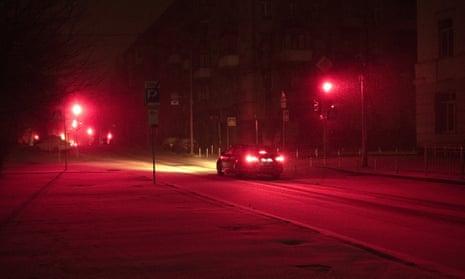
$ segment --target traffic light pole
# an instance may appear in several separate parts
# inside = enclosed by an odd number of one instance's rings
[[[326,115],[323,115],[323,164],[326,168],[327,162],[327,112]]]
[[[359,78],[360,78],[360,84],[361,106],[361,167],[366,168],[364,167],[368,167],[368,163],[367,144],[367,133],[366,112],[366,108],[364,83],[364,76],[362,73]]]

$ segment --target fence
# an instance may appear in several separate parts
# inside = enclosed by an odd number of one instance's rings
[[[317,150],[296,151],[295,154],[288,154],[295,159],[292,160],[292,167],[296,173],[302,174],[314,167],[327,167],[361,171],[365,170],[397,174],[414,174],[422,176],[443,176],[463,179],[465,176],[465,158],[463,146],[441,145],[428,145],[419,151],[399,151],[397,150],[389,152],[383,151],[369,152],[368,161],[368,168],[361,168],[361,156],[356,152],[338,152],[324,159]]]
[[[338,151],[323,158],[319,149],[303,149],[292,152],[288,152],[289,164],[288,169],[298,175],[303,175],[310,172],[311,168],[318,167],[328,167],[352,170],[368,170],[378,172],[385,172],[397,174],[407,173],[425,176],[431,176],[436,175],[465,179],[465,152],[463,146],[459,145],[426,145],[422,150],[398,151],[400,150],[389,151],[381,150],[369,152],[368,161],[368,168],[362,168],[360,154],[356,151]],[[221,149],[212,146],[202,149],[198,148],[198,157],[216,158],[221,151]]]

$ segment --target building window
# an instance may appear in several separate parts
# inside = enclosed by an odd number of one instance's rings
[[[260,7],[262,18],[270,18],[271,16],[271,0],[263,0],[261,1],[260,2]]]
[[[291,1],[293,0],[289,1],[288,6],[288,15],[291,17],[295,17],[296,15],[296,6],[295,1]]]
[[[309,42],[309,38],[306,33],[291,32],[286,34],[284,39],[282,43],[282,49],[288,49],[299,50],[308,49],[310,44]]]
[[[197,100],[200,101],[204,101],[209,100],[210,96],[210,88],[208,84],[206,84],[204,85],[199,87],[198,93],[198,97]]]
[[[452,133],[456,131],[456,97],[454,93],[437,93],[436,96],[436,121],[435,125],[436,127],[436,133],[441,134],[448,133]]]
[[[211,64],[210,61],[210,55],[205,53],[201,53],[199,56],[199,67],[202,68],[209,68]]]
[[[453,41],[454,43],[453,34],[453,21],[450,17],[446,19],[440,20],[438,24],[438,31],[439,39],[438,37],[439,44],[438,49],[439,47],[439,56],[440,58],[453,56]]]

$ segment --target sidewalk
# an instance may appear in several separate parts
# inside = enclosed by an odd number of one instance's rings
[[[25,164],[16,163],[7,167],[0,182],[0,273],[7,278],[280,278],[441,278],[441,274],[427,271],[381,254],[358,247],[287,222],[267,217],[181,191],[174,185],[152,184],[151,173],[144,171],[129,171],[108,161],[100,161],[96,164],[73,162],[65,173],[61,165],[55,163]],[[202,161],[208,165],[212,160],[200,160],[194,157],[192,163]],[[160,172],[158,181],[162,181],[165,174]]]

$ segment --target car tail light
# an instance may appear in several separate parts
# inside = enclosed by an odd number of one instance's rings
[[[267,151],[265,150],[260,150],[259,153],[261,155],[267,154]]]
[[[251,155],[247,155],[245,159],[247,160],[245,161],[249,163],[258,162],[258,158],[255,156]]]
[[[275,161],[280,162],[284,162],[284,158],[281,154],[279,157],[278,155],[275,159]]]

